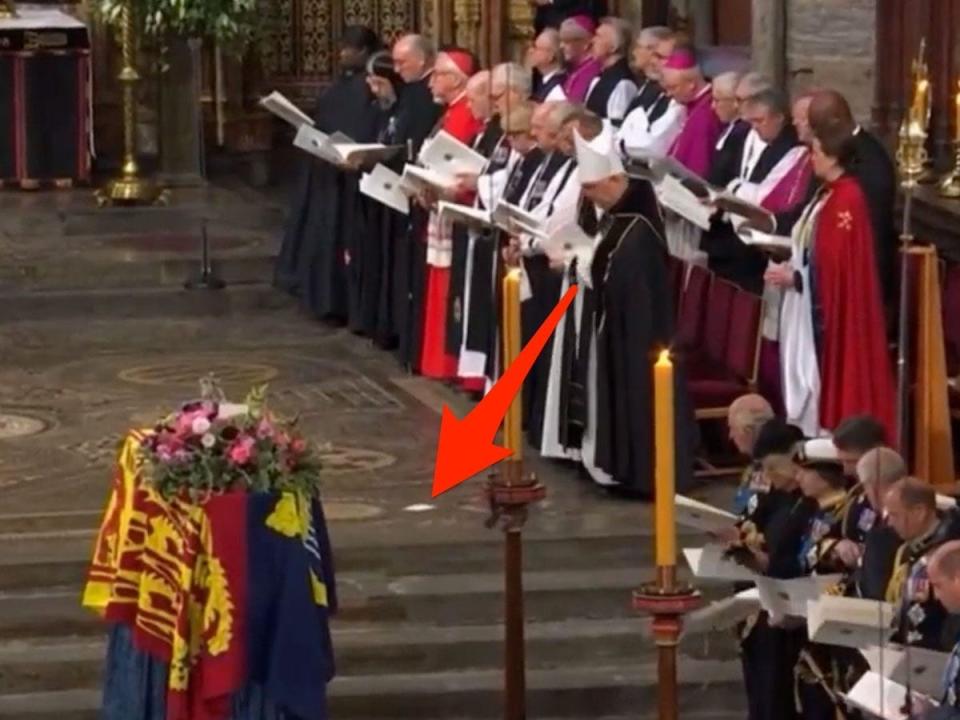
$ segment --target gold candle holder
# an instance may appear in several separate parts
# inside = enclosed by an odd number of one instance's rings
[[[109,181],[100,189],[94,193],[99,207],[114,205],[141,205],[166,204],[168,200],[168,192],[146,179],[140,177],[136,156],[136,106],[135,91],[140,79],[135,63],[134,19],[132,15],[131,0],[127,0],[121,11],[121,42],[122,68],[118,78],[122,85],[123,136],[124,140],[123,159],[120,176]]]
[[[520,352],[522,344],[520,309],[521,302],[520,298],[521,272],[520,268],[512,268],[506,274],[503,281],[503,331],[502,335],[503,365],[504,370],[513,363]],[[522,461],[523,453],[522,414],[522,393],[518,392],[508,410],[504,420],[504,447],[513,451],[512,460],[516,462]]]
[[[943,177],[939,184],[939,193],[942,197],[954,199],[960,198],[960,81],[958,81],[957,92],[955,96],[955,135],[954,144],[955,154],[953,167],[949,173]]]

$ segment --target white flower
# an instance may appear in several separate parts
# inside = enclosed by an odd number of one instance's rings
[[[196,435],[201,435],[205,433],[209,430],[211,425],[208,419],[202,416],[194,419],[191,426],[192,432]]]
[[[216,438],[213,434],[209,433],[205,433],[201,439],[202,446],[208,449],[212,448],[216,443]]]

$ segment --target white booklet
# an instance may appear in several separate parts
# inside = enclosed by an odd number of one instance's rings
[[[790,237],[765,233],[749,228],[740,228],[737,232],[740,239],[747,245],[754,246],[771,254],[781,257],[788,256],[792,251],[792,242]]]
[[[410,195],[425,189],[437,191],[441,194],[455,190],[456,184],[456,179],[449,175],[438,172],[434,169],[408,163],[404,167],[401,179],[401,188]]]
[[[766,577],[757,578],[756,583],[759,591],[761,604],[774,621],[787,617],[806,617],[809,602],[818,598],[830,587],[840,581],[842,575],[815,575],[787,580],[782,580]]]
[[[260,105],[273,114],[289,123],[297,128],[303,125],[315,125],[313,120],[278,91],[274,91],[259,100]]]
[[[684,548],[683,554],[695,577],[700,580],[729,582],[748,581],[756,581],[760,579],[758,575],[729,558],[724,557],[725,547],[717,544],[709,544],[701,548]]]
[[[541,246],[545,254],[552,257],[560,257],[569,252],[575,252],[579,250],[593,248],[594,238],[586,233],[577,222],[567,222],[549,231],[545,238],[541,242]]]
[[[529,211],[523,209],[516,205],[500,200],[495,207],[492,214],[492,219],[500,228],[509,233],[526,233],[542,238],[548,235],[541,219]]]
[[[730,214],[750,221],[752,225],[764,233],[774,233],[776,226],[775,217],[771,212],[761,206],[743,199],[727,191],[712,194],[711,200],[719,208]]]
[[[844,697],[849,706],[865,712],[871,716],[885,720],[909,720],[908,716],[904,711],[907,704],[907,691],[905,686],[887,679],[875,672],[871,671],[863,675],[853,688]],[[927,697],[923,697],[920,693],[914,692],[913,695],[917,702],[923,701],[936,707],[936,702]]]
[[[676,509],[676,520],[678,524],[700,530],[709,533],[713,533],[728,529],[738,521],[737,515],[691,498],[678,494],[675,499]]]
[[[941,697],[943,690],[943,679],[951,654],[915,647],[906,648],[898,643],[879,646],[875,645],[862,648],[861,653],[868,663],[872,671],[898,684],[911,687],[916,692],[932,697]]]
[[[446,220],[459,223],[478,230],[488,229],[493,225],[490,212],[483,209],[452,202],[440,201],[438,205],[438,214],[441,221]]]
[[[487,165],[487,159],[482,155],[442,130],[422,146],[417,160],[424,166],[432,169],[439,173],[454,177],[461,173],[467,173],[479,175]]]
[[[705,204],[678,179],[672,175],[667,175],[654,186],[658,199],[662,205],[701,229],[710,230],[710,219],[714,212],[712,207]]]
[[[742,591],[732,596],[711,602],[707,606],[699,608],[685,617],[683,624],[683,632],[685,636],[711,633],[726,630],[734,627],[761,609],[758,589],[754,587]]]
[[[891,628],[896,610],[892,604],[859,598],[825,595],[810,601],[807,610],[807,621],[809,637],[814,641],[819,643],[854,648],[860,648],[880,642],[885,642],[891,633]]]
[[[311,126],[304,124],[299,126],[293,142],[294,146],[299,148],[329,163],[338,164],[341,160],[334,150],[330,138],[327,134]]]
[[[364,173],[361,177],[359,188],[363,194],[403,214],[409,214],[409,199],[401,188],[401,177],[382,164],[377,164],[370,173]]]

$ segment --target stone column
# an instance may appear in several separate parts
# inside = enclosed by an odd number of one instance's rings
[[[203,126],[202,110],[200,101],[201,39],[178,39],[171,40],[168,59],[169,69],[160,76],[159,127],[159,180],[166,185],[177,187],[201,185],[205,182]]]
[[[784,0],[752,0],[752,65],[756,68],[762,68],[772,79],[777,87],[786,87],[786,9]]]

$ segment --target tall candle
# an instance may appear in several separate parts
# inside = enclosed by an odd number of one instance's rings
[[[505,276],[503,282],[503,317],[501,339],[503,351],[504,369],[508,368],[520,353],[522,338],[521,331],[520,302],[521,269],[513,267]],[[523,447],[522,432],[522,393],[517,393],[509,408],[504,420],[504,446],[513,451],[512,460],[521,460]]]
[[[659,567],[673,567],[676,563],[675,480],[674,370],[668,350],[663,349],[654,367],[655,435],[655,528],[656,562]]]
[[[955,96],[955,140],[960,143],[960,80],[958,80],[957,87],[957,92]]]

